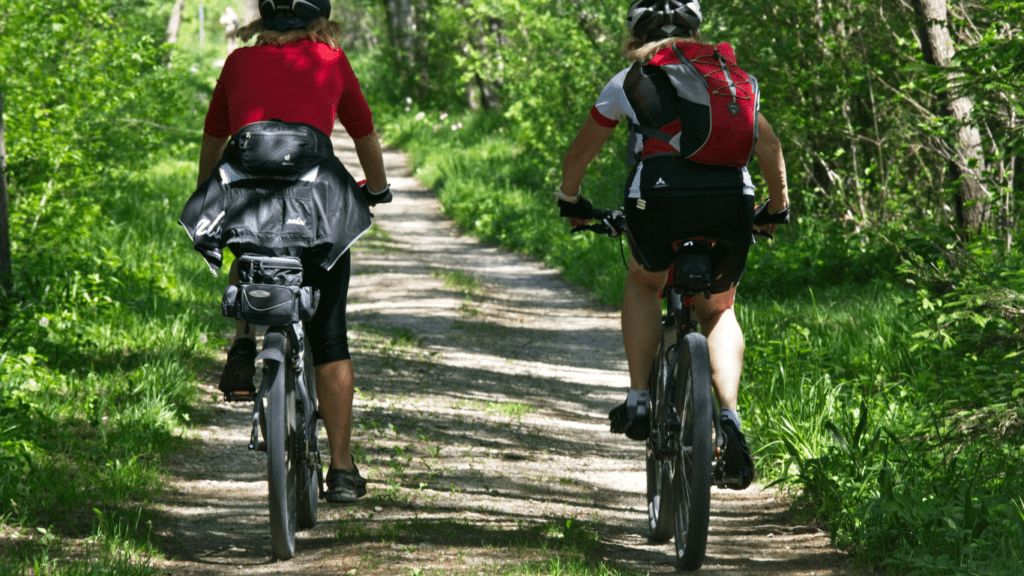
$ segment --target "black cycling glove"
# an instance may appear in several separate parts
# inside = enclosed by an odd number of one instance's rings
[[[753,217],[753,224],[757,225],[774,224],[788,224],[790,220],[790,206],[774,214],[768,213],[767,208],[770,202],[766,202],[756,208]]]
[[[371,206],[381,203],[390,203],[393,198],[390,188],[390,184],[387,185],[384,190],[377,192],[371,192],[368,187],[367,183],[363,180],[359,185],[364,197]]]
[[[592,203],[580,194],[576,203],[570,203],[560,199],[557,202],[561,217],[584,219],[589,220],[594,218],[593,211],[593,207]]]

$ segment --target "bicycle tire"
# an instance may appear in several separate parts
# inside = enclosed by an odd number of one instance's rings
[[[676,406],[681,407],[680,453],[674,458],[673,485],[675,492],[675,542],[677,567],[683,570],[696,570],[701,567],[706,551],[710,512],[710,492],[712,481],[712,463],[713,459],[712,428],[713,405],[711,373],[707,342],[702,334],[694,332],[687,334],[680,343],[677,370]]]
[[[296,514],[296,466],[292,456],[294,452],[292,439],[295,431],[295,395],[293,379],[287,377],[287,371],[280,361],[264,358],[265,379],[270,379],[265,398],[267,427],[266,431],[267,463],[271,542],[273,554],[277,559],[286,560],[294,558],[295,548]],[[278,347],[287,359],[287,336],[281,333],[269,332],[265,335],[264,350],[271,346]]]
[[[647,498],[647,507],[650,532],[649,538],[652,542],[663,543],[671,539],[674,533],[672,475],[672,460],[657,456],[653,438],[648,438],[646,446]],[[670,325],[664,325],[663,334],[652,369],[648,387],[651,399],[652,434],[658,433],[666,424],[671,412],[667,393],[670,383],[669,378],[678,354],[675,350],[675,327]]]
[[[300,445],[302,452],[298,454],[297,479],[298,494],[297,513],[297,524],[300,529],[307,529],[316,526],[320,486],[318,469],[321,465],[318,448],[318,438],[319,422],[315,416],[317,405],[317,400],[313,373],[314,369],[307,341],[303,372],[299,384],[304,386],[309,396],[312,413],[306,414],[302,400],[297,398],[296,405],[300,427],[297,433],[299,438],[306,438]],[[309,458],[315,460],[310,463]]]

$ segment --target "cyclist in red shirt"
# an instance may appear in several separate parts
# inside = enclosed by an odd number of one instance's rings
[[[626,46],[627,57],[646,66],[628,66],[607,83],[563,161],[561,185],[555,191],[561,213],[574,227],[591,220],[591,204],[580,194],[584,172],[620,121],[626,120],[630,128],[630,174],[625,185],[624,200],[631,255],[622,312],[622,331],[630,375],[630,389],[623,407],[626,417],[625,434],[633,440],[646,440],[649,432],[648,378],[660,339],[661,300],[659,296],[675,257],[672,242],[697,235],[719,239],[713,256],[711,298],[698,297],[696,303],[701,328],[708,340],[713,380],[722,410],[720,421],[728,440],[725,457],[727,486],[743,489],[755,478],[753,462],[740,429],[737,400],[744,348],[743,336],[733,308],[736,289],[743,272],[751,239],[754,188],[746,168],[696,163],[647,134],[674,126],[674,134],[695,127],[683,128],[679,120],[684,104],[667,77],[647,66],[658,54],[670,56],[677,43],[699,42],[702,14],[697,0],[635,0],[626,14],[631,35]],[[756,112],[757,138],[753,151],[769,188],[768,213],[783,213],[789,206],[785,166],[780,143],[764,116]],[[774,232],[774,223],[762,229]]]
[[[206,116],[199,162],[199,184],[206,182],[219,162],[231,136],[248,123],[273,119],[308,124],[330,136],[336,116],[354,141],[359,161],[365,174],[369,202],[389,192],[379,140],[373,124],[372,115],[349,62],[335,40],[340,31],[338,24],[329,21],[330,5],[329,0],[265,0],[260,3],[260,19],[239,30],[238,36],[244,40],[256,36],[255,46],[237,49],[227,57]],[[331,459],[327,479],[327,501],[350,502],[366,494],[366,484],[353,461],[350,448],[354,375],[346,337],[345,308],[350,271],[350,257],[347,251],[328,272],[314,266],[306,269],[307,281],[321,290],[320,304],[307,332],[311,343],[320,410],[330,445]],[[253,390],[256,350],[254,336],[241,321],[219,384],[224,393]],[[237,273],[233,268],[231,281],[237,283]]]

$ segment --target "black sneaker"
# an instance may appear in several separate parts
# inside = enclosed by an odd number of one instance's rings
[[[720,421],[721,428],[726,438],[726,443],[723,457],[724,461],[723,476],[721,484],[728,488],[739,490],[746,489],[752,482],[756,475],[754,464],[748,448],[746,444],[744,435],[740,432],[733,421],[727,417],[721,416]]]
[[[359,498],[366,495],[366,480],[360,475],[357,467],[353,465],[352,471],[332,468],[328,470],[326,480],[327,488],[325,494],[327,501],[333,503],[347,503],[354,502]]]
[[[229,402],[254,400],[256,392],[253,380],[255,373],[255,360],[257,355],[256,344],[254,340],[247,338],[239,338],[234,343],[228,353],[227,360],[220,379],[219,387],[225,396],[225,400]]]
[[[636,406],[631,411],[625,402],[609,412],[609,418],[611,422],[610,432],[615,433],[624,433],[628,438],[638,441],[644,441],[648,439],[650,431],[649,413],[649,409],[643,414],[637,414]]]

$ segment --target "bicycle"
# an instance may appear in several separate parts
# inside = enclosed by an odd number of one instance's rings
[[[723,455],[725,440],[718,418],[718,403],[712,382],[707,340],[700,331],[695,308],[695,298],[698,293],[709,297],[711,288],[711,252],[715,239],[692,237],[677,241],[678,255],[669,275],[670,284],[661,294],[667,305],[662,320],[662,337],[648,381],[651,406],[650,431],[646,444],[647,507],[651,541],[663,543],[674,537],[677,566],[683,570],[699,570],[705,557],[710,517],[711,486],[726,487]],[[628,232],[624,212],[593,209],[597,223],[575,227],[572,232],[587,230],[618,238]],[[757,233],[770,239],[771,234]]]
[[[304,328],[316,309],[318,294],[315,288],[301,285],[302,265],[298,257],[243,254],[239,260],[239,285],[226,288],[222,302],[223,314],[254,325],[267,327],[261,351],[256,358],[262,361],[263,376],[255,397],[249,450],[266,452],[271,543],[274,556],[285,561],[295,556],[295,530],[312,528],[317,523],[317,511],[324,484],[322,459],[318,447],[319,420],[314,374]]]

